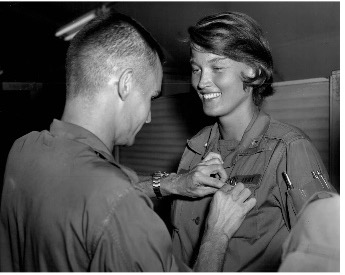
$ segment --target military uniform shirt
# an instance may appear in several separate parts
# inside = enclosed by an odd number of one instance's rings
[[[186,270],[172,255],[172,247],[170,235],[163,222],[152,210],[152,203],[144,193],[134,188],[132,184],[137,180],[136,174],[116,163],[110,151],[95,135],[83,128],[76,125],[54,120],[49,131],[32,132],[18,139],[14,144],[9,154],[4,180],[4,188],[1,201],[0,244],[0,271],[51,271],[55,272],[118,271],[124,272],[145,271],[177,271]]]
[[[227,156],[225,157],[223,166],[229,177],[229,184],[243,182],[245,186],[250,189],[257,202],[255,206],[247,215],[240,227],[230,240],[224,261],[223,271],[228,272],[276,271],[280,264],[282,244],[289,233],[289,218],[284,218],[286,211],[286,197],[280,188],[287,185],[283,182],[282,172],[287,172],[296,188],[302,188],[314,184],[311,171],[321,171],[328,180],[327,173],[318,153],[306,135],[297,128],[278,122],[261,111],[254,116],[238,145],[233,141],[219,143],[219,135],[218,124],[204,128],[188,142],[179,166],[178,173],[184,173],[194,167],[210,152],[220,153],[219,146],[229,146]],[[190,266],[194,265],[204,231],[209,205],[212,195],[201,199],[193,199],[185,200],[180,198],[175,201],[172,208],[173,246],[177,254]]]

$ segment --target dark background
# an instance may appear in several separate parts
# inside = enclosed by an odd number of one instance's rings
[[[202,17],[212,13],[230,10],[244,12],[256,19],[263,29],[270,43],[275,63],[275,81],[284,81],[328,76],[332,70],[339,69],[340,47],[340,2],[217,2],[210,2],[0,2],[0,31],[1,35],[0,52],[0,68],[3,72],[0,77],[2,81],[26,81],[55,82],[64,80],[64,57],[68,43],[55,37],[56,30],[67,23],[93,9],[106,5],[133,17],[143,24],[156,38],[163,47],[168,58],[168,62],[165,67],[166,73],[189,74],[188,57],[189,53],[188,46],[180,42],[187,34],[187,27],[193,24]]]

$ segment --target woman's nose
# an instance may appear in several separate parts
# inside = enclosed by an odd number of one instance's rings
[[[207,87],[209,87],[211,82],[208,74],[204,72],[202,73],[201,73],[198,83],[197,87],[201,90]]]

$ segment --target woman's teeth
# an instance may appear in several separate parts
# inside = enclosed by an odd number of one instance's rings
[[[222,94],[220,93],[207,93],[209,94],[205,94],[202,96],[206,99],[210,99],[218,97]]]

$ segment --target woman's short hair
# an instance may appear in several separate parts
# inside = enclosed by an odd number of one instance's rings
[[[255,20],[245,14],[237,12],[224,12],[204,17],[198,21],[195,26],[191,26],[188,30],[191,47],[196,45],[200,47],[206,52],[210,52],[214,54],[227,57],[235,61],[244,63],[254,69],[255,73],[255,77],[250,77],[242,75],[245,86],[249,86],[253,87],[253,100],[255,105],[261,106],[264,98],[273,94],[272,84],[273,76],[273,62],[271,53],[268,42],[264,36],[262,30]]]
[[[66,79],[67,99],[76,97],[80,95],[84,97],[91,98],[104,85],[109,81],[109,77],[117,70],[125,69],[129,67],[133,68],[136,78],[140,81],[146,78],[146,74],[156,68],[157,56],[163,64],[164,56],[161,47],[145,28],[136,21],[128,16],[112,11],[110,11],[98,16],[80,30],[72,40],[67,52],[66,63]]]

